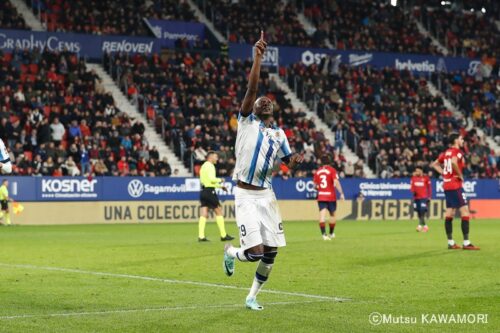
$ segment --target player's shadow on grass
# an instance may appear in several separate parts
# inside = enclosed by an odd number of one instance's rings
[[[410,260],[420,259],[423,257],[427,258],[432,257],[446,255],[450,252],[439,250],[433,250],[431,251],[419,252],[411,254],[399,256],[394,256],[390,257],[384,256],[367,260],[363,260],[356,262],[356,264],[366,266],[377,266],[390,264],[399,263]]]

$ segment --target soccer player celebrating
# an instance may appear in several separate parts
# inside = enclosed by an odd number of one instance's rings
[[[0,172],[3,174],[10,174],[12,171],[12,165],[10,160],[9,153],[8,153],[5,145],[2,139],[0,139]]]
[[[216,216],[216,221],[221,237],[221,241],[227,241],[235,239],[226,233],[222,208],[215,190],[217,188],[221,188],[227,192],[227,188],[222,184],[223,180],[222,178],[217,178],[215,166],[218,161],[218,154],[212,150],[207,153],[206,160],[200,170],[200,180],[202,187],[200,194],[200,201],[201,205],[198,232],[199,230],[198,239],[199,242],[207,242],[208,240],[205,236],[205,228],[208,215],[209,209],[214,209]]]
[[[233,179],[237,184],[235,191],[235,211],[237,224],[240,232],[240,247],[234,247],[229,243],[225,245],[223,267],[226,275],[231,276],[234,272],[235,259],[242,262],[258,262],[254,280],[246,300],[246,307],[253,310],[260,310],[264,308],[257,303],[256,297],[263,285],[268,279],[277,255],[277,248],[286,245],[282,221],[277,201],[271,186],[272,170],[276,159],[280,158],[290,168],[294,168],[303,161],[303,156],[291,153],[288,141],[283,130],[273,125],[273,105],[270,99],[264,96],[256,99],[262,59],[267,45],[262,31],[260,38],[256,43],[253,51],[254,59],[250,73],[248,87],[238,117],[238,127],[235,148],[236,162]]]
[[[329,165],[330,161],[329,157],[326,155],[321,156],[321,162],[322,166],[317,170],[314,176],[314,183],[316,184],[316,188],[318,192],[317,198],[320,214],[319,224],[323,239],[328,240],[335,238],[334,230],[336,223],[335,213],[336,209],[336,193],[335,189],[337,189],[340,194],[341,201],[345,199],[342,187],[340,183],[338,175],[335,169]],[[325,228],[325,220],[327,212],[330,214],[329,229],[329,237],[326,233]]]
[[[453,228],[452,223],[454,217],[457,209],[459,209],[462,221],[461,226],[464,239],[462,248],[465,250],[479,250],[479,247],[472,245],[469,239],[469,212],[465,196],[462,188],[463,178],[462,170],[464,166],[464,155],[460,148],[462,148],[464,143],[463,137],[456,133],[452,133],[449,137],[449,142],[451,146],[444,153],[440,154],[439,158],[432,163],[433,168],[443,177],[443,187],[445,192],[446,206],[445,228],[448,240],[448,249],[461,249],[454,241],[452,235]]]
[[[429,228],[426,224],[425,218],[428,208],[428,204],[430,200],[432,193],[432,186],[430,178],[426,175],[423,174],[423,170],[421,168],[417,167],[411,179],[411,187],[410,189],[413,194],[413,204],[414,208],[418,215],[419,219],[419,224],[417,227],[417,232],[427,232]]]

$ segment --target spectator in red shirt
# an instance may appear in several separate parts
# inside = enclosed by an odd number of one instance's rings
[[[125,176],[129,174],[130,168],[129,170],[129,165],[125,156],[122,156],[120,160],[117,164],[118,170],[120,174],[120,175]]]

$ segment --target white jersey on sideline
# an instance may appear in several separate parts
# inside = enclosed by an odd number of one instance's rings
[[[0,163],[5,163],[9,161],[10,161],[10,156],[2,139],[0,139]]]
[[[12,171],[12,164],[10,161],[10,156],[2,139],[0,139],[0,162],[2,165],[0,169],[0,173],[3,174],[10,174]]]
[[[233,175],[233,180],[237,182],[238,180],[255,186],[266,188],[271,188],[271,180],[274,163],[276,159],[286,157],[291,155],[289,143],[283,130],[274,126],[271,128],[265,127],[264,123],[257,117],[253,113],[246,117],[242,116],[240,112],[238,116],[238,125],[236,142],[235,147],[236,163]]]

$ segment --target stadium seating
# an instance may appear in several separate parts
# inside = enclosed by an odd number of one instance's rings
[[[35,50],[10,53],[0,53],[0,132],[15,158],[14,175],[152,175],[158,174],[166,175],[170,173],[170,167],[166,161],[159,161],[157,149],[149,147],[143,136],[144,126],[141,121],[131,119],[115,107],[112,96],[105,92],[97,76],[92,72],[87,71],[84,60],[69,52],[59,53],[46,51],[42,53]]]
[[[142,18],[151,18],[172,20],[195,21],[194,15],[186,3],[172,0],[156,0],[148,2],[133,0],[120,1],[104,0],[58,0],[54,1],[40,0],[32,5],[35,11],[39,10],[42,21],[47,23],[47,30],[52,31],[63,31],[93,34],[132,35],[137,36],[148,35],[148,30]]]
[[[324,38],[317,39],[307,35],[297,18],[297,10],[292,1],[285,3],[281,1],[249,0],[243,0],[236,2],[221,0],[208,1],[206,0],[198,0],[197,5],[214,24],[216,28],[226,36],[229,42],[254,44],[259,37],[259,31],[265,28],[266,36],[266,40],[272,45],[287,45],[309,47],[313,46],[318,47],[324,47]]]
[[[416,24],[412,22],[408,14],[403,12],[401,8],[390,6],[387,1],[357,0],[338,1],[332,0],[305,0],[299,1],[299,8],[304,8],[304,14],[319,30],[315,33],[328,38],[335,48],[340,49],[371,50],[370,51],[437,54],[438,52],[429,39],[422,36],[417,29]]]
[[[490,157],[491,153],[483,138],[479,137],[475,131],[467,133],[464,128],[464,122],[454,116],[452,112],[445,107],[441,98],[432,96],[427,87],[427,82],[424,78],[415,76],[407,71],[398,71],[389,69],[379,70],[368,68],[340,66],[337,73],[324,72],[322,66],[312,65],[308,67],[301,64],[297,64],[288,68],[287,77],[290,86],[303,93],[301,97],[316,110],[318,114],[336,133],[336,137],[347,144],[354,151],[375,171],[377,176],[384,178],[409,176],[417,165],[427,167],[428,163],[434,160],[446,145],[445,138],[450,131],[459,131],[467,137],[466,152],[474,151],[479,159],[469,163],[466,172],[468,176],[487,177],[496,174],[496,161]]]
[[[497,27],[495,23],[495,16],[492,17],[485,15],[480,11],[466,11],[461,8],[451,9],[446,9],[441,6],[430,8],[426,6],[422,7],[415,7],[414,12],[415,16],[419,18],[425,28],[456,56],[464,56],[472,58],[480,58],[486,56],[496,58],[500,55],[500,35]],[[499,5],[491,7],[498,9]]]
[[[500,143],[500,80],[496,77],[490,76],[485,78],[480,72],[473,76],[458,72],[454,73],[437,73],[433,75],[432,80],[440,89],[449,100],[453,101],[458,108],[467,118],[472,119],[474,126],[481,128],[489,135],[496,138]]]
[[[154,55],[150,57],[118,55],[112,55],[105,61],[112,76],[119,79],[122,88],[140,107],[146,116],[156,123],[159,131],[163,130],[165,138],[185,164],[196,172],[199,164],[203,162],[208,150],[218,151],[220,155],[218,173],[222,176],[230,176],[235,162],[233,149],[236,136],[238,107],[245,94],[247,77],[251,64],[247,62],[232,62],[223,57],[211,57],[181,52],[171,52],[163,55]],[[267,71],[262,71],[259,94],[265,94],[275,102],[275,118],[280,126],[284,128],[293,151],[305,151],[306,162],[303,168],[293,172],[282,167],[278,173],[284,176],[310,176],[316,167],[316,158],[325,153],[330,153],[341,172],[346,165],[347,176],[362,176],[362,168],[358,165],[347,165],[340,149],[336,149],[325,135],[314,128],[314,123],[306,118],[300,110],[294,110],[274,82],[270,80]]]
[[[16,8],[7,0],[2,0],[4,1],[0,1],[0,28],[5,29],[16,29],[27,30],[29,29],[26,25],[22,16],[18,13]]]

